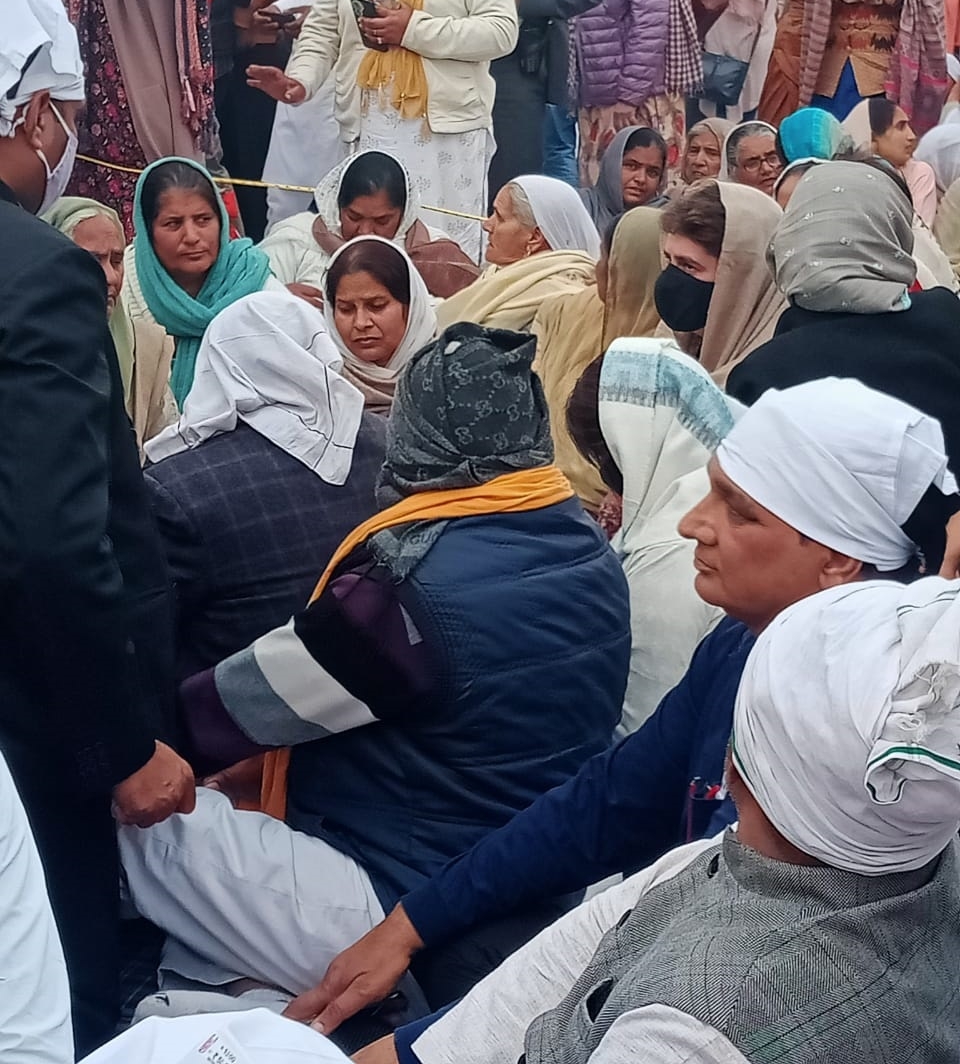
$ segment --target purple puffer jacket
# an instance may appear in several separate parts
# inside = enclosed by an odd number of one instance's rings
[[[621,103],[639,105],[652,96],[663,93],[670,0],[605,0],[599,6],[576,18],[574,28],[580,83],[579,101],[581,106],[605,106]]]

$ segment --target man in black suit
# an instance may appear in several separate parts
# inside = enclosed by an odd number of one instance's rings
[[[173,705],[172,631],[165,570],[145,494],[132,428],[126,416],[117,359],[108,333],[104,274],[94,258],[32,215],[53,203],[69,177],[76,146],[75,122],[84,94],[78,43],[60,0],[4,0],[0,44],[0,602],[0,743],[23,799],[39,848],[70,974],[76,1047],[81,1057],[111,1036],[118,1016],[119,920],[118,864],[111,804],[119,822],[147,827],[194,805],[194,781],[188,765],[163,741]]]

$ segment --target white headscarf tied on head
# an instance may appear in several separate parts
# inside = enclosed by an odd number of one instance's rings
[[[410,301],[406,329],[402,339],[389,362],[384,366],[364,362],[350,351],[336,326],[333,306],[328,298],[324,298],[324,315],[332,338],[343,357],[345,376],[360,388],[369,408],[383,412],[389,410],[397,380],[414,354],[432,340],[437,330],[436,314],[425,282],[404,250],[394,243],[383,238],[371,235],[358,237],[344,244],[332,255],[327,268],[327,275],[341,255],[350,248],[364,241],[373,242],[402,257],[409,276]]]
[[[770,388],[744,415],[719,446],[715,455],[723,472],[745,493],[803,535],[884,572],[901,569],[917,554],[917,548],[901,528],[931,484],[948,495],[958,490],[949,468],[940,423],[903,402],[868,388],[858,381],[827,378],[780,391]]]
[[[195,378],[179,420],[145,445],[146,457],[154,462],[197,446],[218,434],[232,431],[240,420],[311,469],[325,482],[338,485],[346,482],[363,411],[363,398],[359,390],[341,376],[343,361],[328,332],[322,314],[305,301],[280,290],[250,294],[219,313],[206,329],[197,357]]]
[[[526,195],[538,227],[552,250],[582,251],[595,260],[599,259],[601,250],[599,233],[577,191],[564,181],[540,175],[525,175],[512,179],[511,183],[519,186]]]
[[[737,697],[732,744],[733,763],[773,826],[797,848],[830,866],[870,876],[921,869],[946,848],[960,825],[960,583],[931,576],[907,586],[887,581],[872,581],[833,588],[802,600],[779,615],[760,636],[748,659]]]
[[[16,110],[38,92],[48,91],[55,100],[80,101],[84,99],[83,65],[75,29],[69,21],[62,0],[3,0],[0,16],[0,136],[12,136],[15,131]]]

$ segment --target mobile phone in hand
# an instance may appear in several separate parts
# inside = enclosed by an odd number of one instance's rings
[[[297,16],[294,12],[272,11],[263,11],[263,15],[275,24],[282,26],[296,21]]]
[[[351,0],[353,11],[359,27],[361,18],[378,18],[377,8],[374,0]],[[361,37],[365,47],[375,50],[385,52],[389,50],[389,45],[379,44],[364,34],[361,27]]]

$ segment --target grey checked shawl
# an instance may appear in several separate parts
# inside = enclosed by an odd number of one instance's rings
[[[411,361],[397,385],[387,429],[386,456],[377,485],[377,501],[383,509],[417,492],[477,486],[511,472],[549,465],[553,460],[553,446],[543,388],[531,368],[537,342],[530,335],[460,323],[447,328],[436,341],[421,350]],[[418,522],[380,532],[370,540],[375,554],[400,579],[407,575],[438,538],[446,521]]]
[[[826,867],[795,866],[771,860],[743,846],[728,832],[719,848],[711,848],[672,879],[653,889],[604,936],[589,966],[561,1005],[532,1022],[526,1037],[526,1064],[585,1064],[615,1020],[624,1013],[656,1002],[673,1007],[720,1031],[752,1064],[906,1064],[956,1064],[960,1042],[960,893],[955,842],[932,864],[918,871],[871,878]]]

